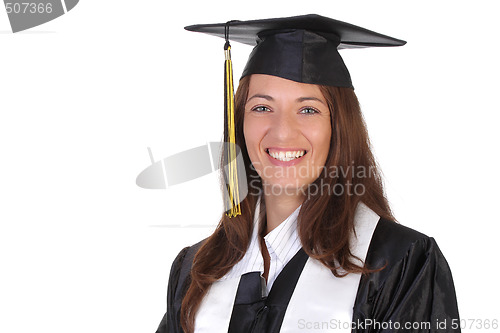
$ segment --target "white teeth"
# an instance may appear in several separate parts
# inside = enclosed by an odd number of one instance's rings
[[[268,150],[269,155],[278,160],[285,161],[290,161],[294,159],[302,157],[305,153],[305,151],[289,151],[283,152],[285,151],[275,152],[269,152]]]

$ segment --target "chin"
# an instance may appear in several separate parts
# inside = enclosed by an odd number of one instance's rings
[[[270,194],[276,194],[274,195],[283,194],[295,194],[299,193],[304,194],[309,184],[310,183],[300,181],[288,180],[284,180],[278,181],[275,179],[262,180],[266,186],[272,191]]]

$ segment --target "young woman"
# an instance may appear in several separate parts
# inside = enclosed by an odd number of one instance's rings
[[[339,47],[403,45],[404,42],[344,23],[315,15],[297,17],[188,27],[189,30],[205,32],[244,42],[258,41],[244,71],[236,94],[234,121],[235,142],[241,149],[249,194],[241,201],[241,214],[230,218],[225,213],[213,234],[199,243],[182,250],[173,263],[169,280],[167,310],[157,332],[338,332],[386,332],[399,331],[416,332],[459,332],[457,303],[449,267],[433,239],[395,222],[384,193],[380,174],[371,151],[365,124],[346,68],[337,51]]]

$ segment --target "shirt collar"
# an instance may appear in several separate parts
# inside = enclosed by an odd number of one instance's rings
[[[269,254],[275,254],[278,261],[283,267],[294,256],[301,247],[301,243],[297,231],[297,217],[300,210],[300,205],[294,212],[277,227],[264,237]],[[219,279],[221,281],[233,278],[238,278],[243,274],[253,271],[264,271],[264,264],[259,243],[260,203],[261,198],[259,196],[255,209],[252,237],[248,248],[243,258],[235,265],[231,269],[226,275]]]
[[[297,218],[300,211],[301,205],[296,210],[289,215],[286,219],[264,237],[269,252],[273,251],[282,264],[286,264],[296,253],[301,248],[301,244],[297,229]],[[254,230],[258,229],[258,221],[254,221]],[[259,208],[259,204],[258,206],[255,208]],[[259,203],[260,205],[260,198]]]

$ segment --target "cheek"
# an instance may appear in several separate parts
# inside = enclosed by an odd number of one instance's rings
[[[253,162],[255,155],[259,148],[259,143],[261,140],[261,127],[254,121],[245,117],[244,121],[243,132],[245,138],[246,146],[250,158]]]
[[[313,135],[314,145],[316,149],[315,149],[317,153],[317,157],[321,159],[321,164],[324,164],[328,155],[330,147],[331,136],[332,134],[331,126],[329,123],[321,126],[313,131],[311,131],[311,135]]]

